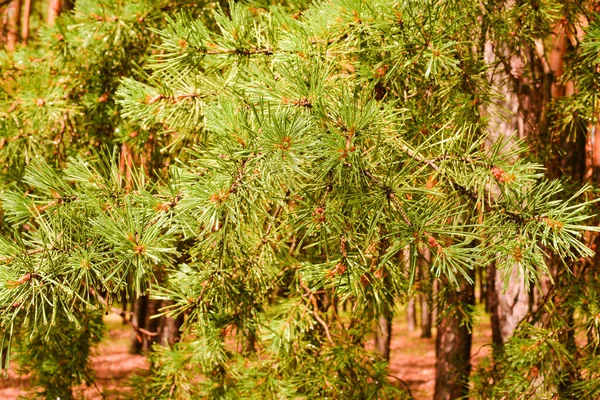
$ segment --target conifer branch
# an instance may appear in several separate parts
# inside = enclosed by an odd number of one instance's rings
[[[392,188],[391,188],[384,184],[368,170],[366,168],[364,171],[365,175],[369,178],[386,193],[387,198],[392,202],[400,213],[404,221],[407,226],[413,226],[409,218],[404,209],[398,200]]]
[[[313,314],[315,318],[323,327],[327,338],[330,344],[334,345],[333,340],[329,331],[329,328],[327,324],[320,316],[318,310],[319,309],[316,297],[315,297],[313,292],[308,288],[301,279],[299,282],[301,286],[306,292],[309,298],[309,300],[313,306]]]
[[[429,166],[435,170],[435,171],[439,171],[439,166],[432,160],[426,158],[420,155],[411,149],[406,145],[404,143],[400,143],[400,148],[408,155],[412,158]]]
[[[257,55],[261,54],[268,55],[273,55],[273,49],[268,48],[262,49],[256,48],[251,49],[234,49],[212,50],[207,50],[202,52],[203,54],[212,55],[218,55],[235,54],[247,56],[252,55]]]

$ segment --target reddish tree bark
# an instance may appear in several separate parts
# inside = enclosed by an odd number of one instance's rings
[[[448,312],[440,318],[436,341],[436,382],[434,400],[452,400],[466,397],[469,389],[468,381],[471,369],[470,359],[472,342],[472,335],[464,321],[465,316],[461,310],[466,310],[469,305],[474,305],[474,286],[463,280],[458,291],[451,287],[447,281],[442,283],[445,289],[439,294],[445,296]]]
[[[7,30],[7,38],[6,47],[8,51],[14,51],[18,42],[19,38],[19,33],[21,14],[21,0],[13,0],[10,4],[7,10],[8,15]]]
[[[27,43],[29,36],[29,27],[31,10],[32,0],[25,0],[23,9],[22,24],[21,35],[22,41],[25,45]]]
[[[56,20],[62,9],[62,0],[49,0],[49,5],[48,9],[47,22],[48,25],[52,26],[54,25]]]

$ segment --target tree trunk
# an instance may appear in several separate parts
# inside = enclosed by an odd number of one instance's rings
[[[47,23],[50,27],[54,25],[56,20],[62,9],[62,0],[49,0],[49,3],[47,19]]]
[[[503,344],[501,332],[501,326],[499,318],[499,313],[497,312],[498,306],[498,294],[496,290],[496,278],[497,274],[495,261],[488,266],[487,276],[488,278],[488,299],[487,304],[488,306],[487,310],[491,315],[492,342],[494,345],[497,350]]]
[[[412,295],[408,298],[407,305],[406,313],[407,323],[407,331],[411,332],[415,331],[417,323],[416,318],[416,306],[415,302],[414,295]],[[410,271],[411,267],[410,262],[411,246],[406,246],[400,254],[401,260],[404,265],[404,269],[409,277],[411,273]]]
[[[466,324],[463,323],[463,319],[468,317],[459,310],[466,310],[468,305],[474,305],[474,286],[462,279],[460,290],[457,291],[449,285],[447,280],[443,281],[445,289],[440,289],[440,295],[444,296],[449,312],[441,317],[438,326],[436,342],[436,380],[434,400],[451,400],[466,397],[469,390],[468,382],[471,369],[470,359],[472,342],[472,336]]]
[[[490,135],[489,142],[496,141],[500,136],[511,137],[517,132],[519,138],[529,138],[532,129],[546,124],[538,122],[546,116],[543,105],[538,101],[538,97],[542,96],[541,90],[534,96],[528,88],[529,81],[524,75],[525,62],[520,55],[512,55],[500,46],[494,47],[491,43],[487,43],[485,53],[486,61],[489,65],[496,64],[500,59],[502,67],[498,70],[491,71],[489,77],[498,92],[504,96],[496,100],[495,104],[504,115],[495,114],[490,116],[489,131],[498,133]],[[525,316],[529,307],[529,297],[525,286],[516,266],[511,270],[506,292],[504,289],[504,272],[497,270],[496,265],[488,266],[487,276],[488,308],[491,314],[492,338],[495,345],[500,346],[511,336],[516,326]],[[542,135],[538,129],[536,135]]]
[[[15,51],[19,39],[19,35],[21,15],[21,0],[13,0],[10,4],[7,11],[8,15],[7,30],[7,38],[6,47],[9,52]]]
[[[21,35],[22,40],[23,44],[26,44],[28,40],[29,36],[29,26],[32,0],[25,0],[23,10],[22,26]]]
[[[430,307],[429,308],[430,300],[428,299],[428,295],[424,294],[420,296],[421,302],[421,338],[432,338],[432,315]]]
[[[171,318],[161,317],[160,338],[159,343],[164,346],[171,346],[177,342],[178,342],[181,336],[180,333],[180,329],[184,321],[184,317],[182,313],[176,318]]]
[[[132,317],[131,321],[134,327],[143,327],[146,320],[147,308],[148,296],[139,296],[133,303]],[[144,346],[144,340],[147,340],[146,335],[134,330],[132,334],[132,338],[130,348],[130,353],[135,354],[141,354]]]
[[[497,300],[497,306],[491,311],[497,315],[501,341],[502,345],[509,339],[520,321],[526,316],[529,310],[529,294],[527,284],[516,265],[511,271],[502,271],[496,270],[495,283],[495,288]],[[510,273],[509,284],[504,292],[504,273]]]
[[[431,313],[432,325],[435,324],[437,325],[438,309],[437,302],[437,298],[439,291],[439,280],[434,278],[433,280],[432,287],[432,308]]]
[[[155,335],[150,336],[148,335],[143,335],[142,351],[145,353],[151,352],[153,344],[159,342],[160,338],[160,333],[159,329],[161,324],[160,318],[151,318],[158,313],[161,306],[161,301],[159,300],[147,299],[147,307],[144,324],[143,328]]]
[[[124,315],[127,315],[128,311],[129,299],[126,294],[123,294],[121,305]],[[123,325],[127,325],[128,323],[126,319],[123,319]],[[130,313],[129,321],[133,320],[132,319],[132,318]],[[134,311],[132,310],[131,310],[132,312]]]
[[[176,319],[163,317],[157,318],[151,317],[159,313],[159,309],[170,304],[169,302],[149,299],[146,294],[137,298],[134,302],[132,317],[132,322],[134,327],[140,328],[144,331],[134,331],[130,348],[130,352],[134,354],[146,353],[152,351],[152,345],[156,343],[166,346],[171,346],[179,340],[180,336],[180,328],[183,323],[183,314]],[[149,336],[148,332],[153,334]]]
[[[433,289],[429,270],[431,262],[431,251],[429,248],[425,248],[422,253],[420,269],[420,276],[422,283],[422,294],[420,295],[421,317],[421,338],[432,338],[432,314],[431,307],[433,300],[432,291]]]
[[[487,277],[484,273],[485,270],[484,267],[478,267],[477,269],[478,273],[479,285],[479,303],[481,304],[486,303],[486,305],[488,300],[487,291]]]
[[[416,320],[416,309],[415,300],[414,296],[411,296],[408,301],[407,306],[407,329],[410,333],[416,330],[417,321]]]
[[[392,312],[387,310],[380,314],[378,319],[375,340],[375,346],[377,351],[385,361],[389,361],[390,357],[390,349],[392,329],[392,324],[393,316]]]

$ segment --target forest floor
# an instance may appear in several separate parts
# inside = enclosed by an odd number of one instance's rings
[[[106,316],[107,332],[105,338],[99,346],[92,361],[96,374],[96,386],[81,387],[80,394],[83,399],[113,399],[125,391],[129,377],[137,371],[149,368],[145,356],[128,354],[128,348],[131,336],[129,325],[123,325],[118,316]],[[410,388],[412,394],[416,400],[427,400],[432,399],[435,385],[435,329],[431,339],[420,338],[420,329],[412,332],[408,332],[404,309],[395,317],[391,347],[390,375],[399,378]],[[491,340],[489,316],[482,311],[482,306],[477,306],[478,313],[473,327],[472,361],[474,366],[491,351],[489,345]],[[6,400],[15,399],[19,396],[29,397],[27,391],[30,385],[30,379],[27,375],[19,376],[12,363],[7,379],[0,379],[0,399]]]

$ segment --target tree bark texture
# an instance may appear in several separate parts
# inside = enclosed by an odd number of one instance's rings
[[[437,297],[439,292],[439,280],[437,279],[433,279],[432,288],[432,308],[431,313],[432,325],[435,324],[437,325],[438,309],[437,301]]]
[[[471,369],[470,359],[472,342],[472,336],[466,324],[462,323],[464,318],[469,318],[460,310],[466,310],[469,305],[474,305],[474,286],[463,280],[459,291],[451,287],[448,282],[442,282],[445,287],[439,294],[445,297],[448,311],[439,319],[436,342],[436,380],[434,400],[453,400],[467,396],[469,388],[468,382]]]
[[[147,310],[146,310],[144,323],[142,327],[148,331],[154,334],[153,337],[147,334],[143,336],[142,348],[142,352],[147,353],[152,350],[152,345],[160,341],[160,334],[159,330],[160,324],[160,318],[151,318],[158,313],[161,305],[161,301],[151,299],[147,299]]]
[[[499,325],[501,343],[505,343],[512,335],[519,322],[525,318],[530,308],[530,300],[528,288],[525,283],[523,277],[516,266],[510,271],[504,271],[496,270],[495,285],[495,290],[497,297],[497,306],[491,311],[496,314]],[[510,274],[508,287],[504,291],[505,274]]]
[[[540,105],[536,103],[536,99],[530,97],[531,91],[527,89],[529,82],[524,75],[525,61],[521,55],[511,55],[506,49],[487,43],[485,51],[486,62],[490,65],[500,62],[501,68],[492,72],[489,76],[498,93],[503,95],[494,102],[500,113],[495,115],[490,115],[489,127],[490,135],[490,143],[498,140],[500,136],[509,137],[514,136],[515,131],[519,138],[532,139],[529,136],[538,125],[538,119],[545,115]],[[495,345],[500,346],[511,336],[518,323],[524,318],[530,307],[528,294],[523,279],[516,266],[510,271],[499,271],[495,265],[488,267],[487,273],[488,307],[491,314],[492,338]],[[505,274],[509,274],[506,290],[504,290]],[[536,132],[538,138],[541,132]]]

